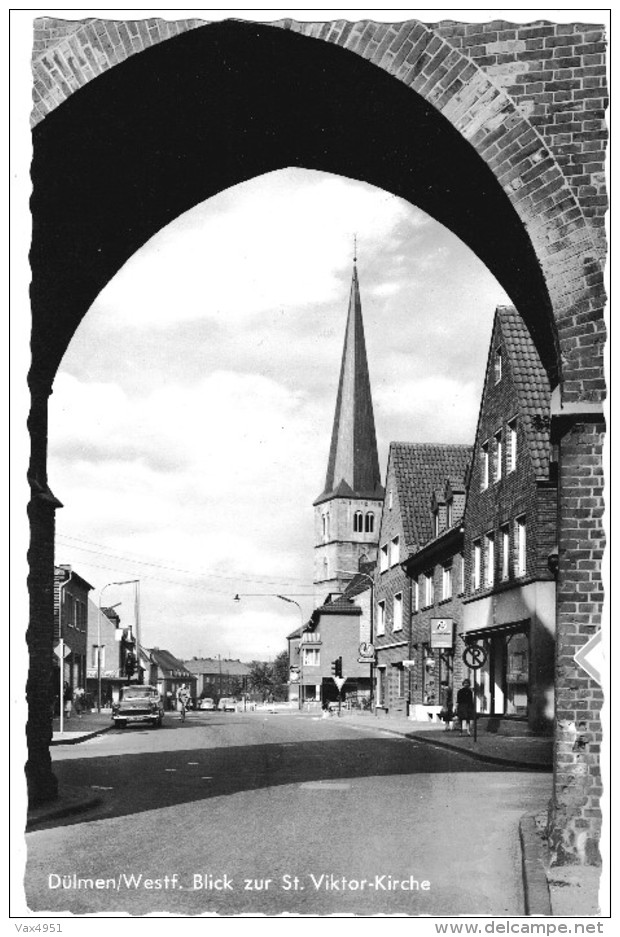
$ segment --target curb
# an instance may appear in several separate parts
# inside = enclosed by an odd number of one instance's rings
[[[553,763],[533,763],[500,758],[495,756],[487,755],[435,739],[428,739],[425,733],[409,733],[381,725],[381,731],[422,742],[428,745],[459,753],[485,763],[511,767],[517,770],[530,771],[553,772]]]
[[[408,733],[403,737],[411,738],[424,743],[444,749],[459,752],[481,762],[514,768],[518,770],[530,771],[553,772],[553,765],[550,763],[533,763],[500,758],[496,756],[487,755],[434,739],[426,739],[423,734]]]
[[[519,834],[522,856],[522,870],[525,906],[525,913],[529,916],[553,916],[547,878],[544,865],[545,850],[533,816],[523,816],[519,823]]]
[[[62,819],[71,816],[79,814],[98,806],[103,803],[103,799],[101,795],[85,795],[82,800],[69,804],[45,807],[41,808],[37,811],[37,815],[27,817],[25,832],[29,832],[38,826],[53,820]]]
[[[60,739],[56,740],[52,739],[49,746],[68,745],[75,745],[99,735],[109,732],[115,726],[111,725],[109,726],[105,726],[101,728],[79,736],[79,737],[72,739]]]

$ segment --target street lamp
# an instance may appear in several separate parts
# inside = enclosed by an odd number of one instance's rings
[[[98,616],[97,620],[98,626],[97,661],[98,702],[97,707],[99,714],[101,711],[101,692],[102,688],[101,665],[101,628],[102,600],[103,594],[106,589],[112,586],[119,586],[129,584],[136,584],[139,589],[139,579],[134,580],[109,582],[100,589]],[[138,597],[139,593],[137,591],[136,596],[136,645],[138,641]]]
[[[295,599],[280,594],[270,593],[255,593],[251,594],[247,593],[236,594],[233,601],[240,602],[241,598],[246,596],[253,597],[261,596],[274,597],[288,603],[296,605],[300,613],[300,624],[303,633],[304,621],[304,614],[301,605]],[[298,704],[300,710],[302,707],[302,694],[303,690],[302,673],[302,661],[301,634],[300,636],[300,647],[299,645],[300,661],[299,688],[299,699]],[[300,597],[314,594],[293,594]]]
[[[374,636],[374,578],[369,574],[360,571],[344,570],[338,569],[335,573],[349,575],[352,579],[359,576],[365,578],[370,584],[370,639],[369,643],[372,650],[373,658],[369,661],[370,671],[370,695],[369,700],[371,711],[372,710],[374,695],[373,689],[374,673],[374,648],[373,644]]]

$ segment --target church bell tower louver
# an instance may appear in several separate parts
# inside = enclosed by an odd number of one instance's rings
[[[317,600],[322,601],[328,593],[343,592],[351,576],[344,575],[339,571],[357,571],[362,563],[376,560],[380,517],[384,493],[381,483],[371,391],[364,333],[356,256],[354,262],[347,322],[326,478],[324,490],[315,501],[315,548],[314,585]]]

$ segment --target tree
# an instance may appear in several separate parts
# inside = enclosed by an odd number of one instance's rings
[[[290,673],[290,665],[288,651],[285,650],[276,656],[272,666],[273,684],[273,692],[276,699],[284,700],[288,698],[288,685]]]
[[[248,683],[251,689],[260,694],[265,698],[271,694],[273,685],[272,665],[269,662],[255,661],[250,662],[250,672],[248,678]]]

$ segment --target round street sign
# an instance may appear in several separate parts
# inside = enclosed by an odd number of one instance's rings
[[[487,653],[485,649],[478,645],[469,645],[463,653],[462,658],[465,664],[471,669],[477,670],[483,666],[487,659]]]

